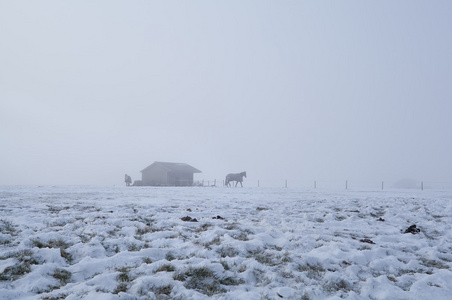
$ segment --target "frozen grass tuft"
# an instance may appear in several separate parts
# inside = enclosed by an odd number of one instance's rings
[[[169,252],[165,255],[165,259],[169,261],[175,260],[176,259],[175,255],[171,252]]]
[[[56,295],[46,296],[44,296],[40,299],[45,300],[62,300],[67,298],[68,296],[68,294],[60,293]]]
[[[215,275],[213,271],[206,267],[190,267],[183,271],[175,272],[173,279],[184,282],[184,286],[188,289],[192,289],[209,296],[226,292],[226,289],[222,286],[225,285],[225,286],[238,285],[244,283],[244,281],[235,277],[229,276],[223,277],[219,277]]]
[[[319,279],[322,277],[326,270],[319,264],[311,264],[308,263],[304,264],[299,264],[296,268],[297,271],[305,273],[308,278],[313,279]]]
[[[0,275],[0,281],[12,281],[16,280],[22,276],[27,274],[31,272],[31,266],[39,263],[33,256],[33,252],[28,249],[24,249],[26,250],[21,250],[8,253],[3,257],[1,259],[13,258],[17,260],[17,263],[11,266],[6,267]]]
[[[220,245],[221,243],[221,237],[222,236],[218,235],[216,237],[209,242],[205,243],[204,242],[204,246],[208,249],[211,249],[213,245]]]
[[[124,293],[127,292],[128,287],[127,283],[126,283],[123,282],[119,283],[113,292],[113,294],[118,294],[122,292]]]
[[[130,273],[130,272],[132,268],[130,267],[120,267],[122,268],[118,268],[117,271],[120,272],[117,276],[116,278],[118,282],[129,282],[133,281],[133,279]]]
[[[155,272],[155,273],[162,272],[174,272],[176,269],[173,265],[169,264],[163,264],[163,265],[156,269]]]
[[[353,288],[352,284],[349,283],[343,279],[340,279],[336,281],[329,281],[323,286],[324,290],[328,293],[333,294],[339,291],[348,292],[352,291],[354,289]]]
[[[16,234],[16,230],[14,224],[10,221],[6,219],[0,219],[0,233],[14,235]]]
[[[432,260],[424,258],[420,258],[420,263],[426,267],[436,269],[449,269],[449,266],[446,264],[436,260]]]
[[[61,248],[65,249],[69,247],[69,243],[68,245],[64,240],[60,239],[52,239],[48,241],[42,241],[38,239],[33,239],[31,240],[34,245],[35,246],[39,248]]]
[[[165,295],[169,296],[171,294],[173,287],[172,285],[168,284],[169,285],[153,286],[151,287],[151,291],[156,295]]]
[[[21,262],[15,265],[6,267],[0,275],[0,281],[12,281],[16,280],[22,276],[31,272],[31,264],[28,262]]]
[[[60,281],[60,285],[63,286],[67,284],[71,278],[72,274],[68,271],[63,269],[55,269],[55,270],[51,276],[56,279]]]
[[[238,255],[240,253],[236,249],[231,246],[226,246],[222,247],[221,246],[218,250],[217,248],[218,255],[219,253],[222,258],[230,257],[234,257]]]

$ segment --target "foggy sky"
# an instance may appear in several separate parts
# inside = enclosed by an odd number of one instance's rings
[[[122,185],[125,173],[140,180],[140,171],[155,161],[184,162],[204,171],[194,179],[224,179],[226,173],[248,171],[247,181],[294,180],[396,180],[403,178],[436,181],[452,181],[452,34],[452,1],[0,1],[0,185],[56,185],[61,184]]]

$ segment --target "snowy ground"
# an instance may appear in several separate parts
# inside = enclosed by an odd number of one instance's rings
[[[0,299],[301,299],[452,299],[452,191],[344,191],[249,188],[182,188],[0,187]],[[421,230],[417,234],[403,233],[413,223]]]

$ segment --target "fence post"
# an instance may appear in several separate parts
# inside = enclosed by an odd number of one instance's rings
[[[346,191],[348,188],[348,181],[346,179],[345,183]]]
[[[421,185],[421,189],[423,192],[424,188],[424,185],[422,180]]]
[[[314,181],[314,189],[316,189],[316,181]]]
[[[381,186],[382,190],[384,190],[384,181],[382,181],[382,185]]]
[[[257,185],[258,183],[258,187],[260,187],[260,180],[258,180]]]
[[[285,188],[287,188],[287,178],[285,181]]]

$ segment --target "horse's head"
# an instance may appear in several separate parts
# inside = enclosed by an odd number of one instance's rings
[[[245,178],[247,177],[246,174],[246,172],[244,172],[242,173]]]

